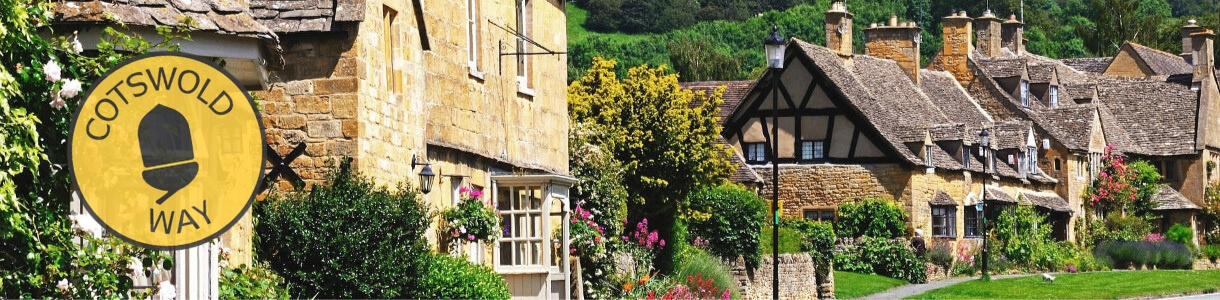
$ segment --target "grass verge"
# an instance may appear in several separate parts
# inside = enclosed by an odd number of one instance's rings
[[[1220,289],[1220,270],[1199,271],[1183,270],[1157,270],[1153,271],[1127,271],[1101,272],[1057,275],[1055,282],[1045,282],[1041,276],[1034,276],[997,280],[989,282],[969,281],[906,298],[908,299],[995,299],[999,298],[1046,299],[1106,299],[1148,297],[1200,293],[1211,293]]]
[[[840,299],[845,299],[858,298],[882,292],[892,288],[908,284],[905,280],[891,278],[879,275],[863,274],[841,271],[834,271],[835,289],[835,296]]]
[[[781,254],[802,253],[801,248],[801,233],[790,228],[780,227],[779,232],[780,243],[779,244],[779,251]],[[762,227],[760,237],[760,246],[759,251],[764,255],[770,255],[772,251],[771,239],[772,235],[772,230],[771,226],[767,225]]]

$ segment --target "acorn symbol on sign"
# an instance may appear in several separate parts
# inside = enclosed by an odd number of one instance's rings
[[[156,200],[156,204],[161,204],[178,191],[190,184],[197,175],[199,167],[197,163],[192,161],[194,157],[189,125],[185,117],[177,111],[163,105],[158,105],[141,119],[138,129],[138,136],[145,169],[142,174],[146,183],[157,189],[167,191],[165,195]]]

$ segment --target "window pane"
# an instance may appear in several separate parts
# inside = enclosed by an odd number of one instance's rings
[[[537,210],[541,209],[542,201],[541,197],[542,197],[541,189],[538,185],[530,188],[530,209]]]
[[[815,141],[813,144],[813,152],[814,158],[819,158],[819,159],[824,157],[824,142],[822,141]]]
[[[512,206],[511,205],[512,194],[510,189],[501,187],[497,189],[497,210],[510,210]]]
[[[832,211],[824,211],[822,212],[821,213],[821,221],[833,221],[834,217],[834,212]]]
[[[508,214],[502,214],[501,216],[502,228],[504,228],[504,237],[513,237],[513,228],[512,215]]]
[[[512,242],[499,242],[500,247],[499,264],[501,265],[512,265],[512,257],[513,249]]]
[[[531,251],[530,254],[530,258],[531,264],[542,264],[542,256],[543,252],[542,245],[540,241],[530,242],[530,247]]]

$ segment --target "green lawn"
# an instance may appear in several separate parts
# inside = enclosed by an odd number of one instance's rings
[[[835,297],[842,299],[858,298],[878,293],[900,286],[908,284],[905,280],[891,278],[883,276],[863,274],[841,271],[834,271],[835,289]]]
[[[1200,271],[1174,270],[1161,270],[1159,271],[1127,271],[1068,274],[1057,275],[1055,282],[1044,282],[1041,276],[1034,276],[997,280],[989,282],[970,281],[939,289],[933,290],[923,294],[910,297],[907,299],[994,299],[998,298],[1071,299],[1107,299],[1145,297],[1193,293],[1212,293],[1220,289],[1220,270]]]

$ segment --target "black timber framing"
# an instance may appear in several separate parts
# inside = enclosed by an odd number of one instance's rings
[[[781,80],[778,90],[790,108],[778,110],[780,117],[795,117],[794,158],[776,158],[779,153],[769,153],[769,157],[781,163],[816,162],[847,163],[884,163],[903,162],[909,165],[915,164],[905,159],[894,159],[902,157],[899,151],[885,139],[881,132],[863,117],[863,113],[848,101],[840,88],[836,85],[807,57],[802,54],[794,54],[787,58],[785,64],[790,65],[794,62],[800,62],[810,77],[810,82],[798,107]],[[761,110],[767,93],[776,87],[770,85],[769,76],[782,76],[782,74],[769,71],[757,80],[759,84],[745,95],[744,100],[754,96],[754,101],[747,106],[737,108],[745,110],[730,115],[721,133],[727,140],[733,137],[744,138],[743,128],[750,119],[757,118],[763,124],[764,140],[771,146],[770,126],[779,126],[769,122],[771,110]],[[828,121],[824,144],[824,159],[816,160],[798,160],[800,148],[802,121],[803,116],[828,116]],[[833,132],[835,120],[839,115],[846,118],[855,126],[847,158],[830,158],[829,150],[833,141]],[[883,152],[883,157],[869,158],[864,157],[856,158],[855,154],[861,133],[865,134],[868,140]],[[817,86],[821,86],[835,108],[805,109]],[[860,126],[866,124],[871,126]]]

